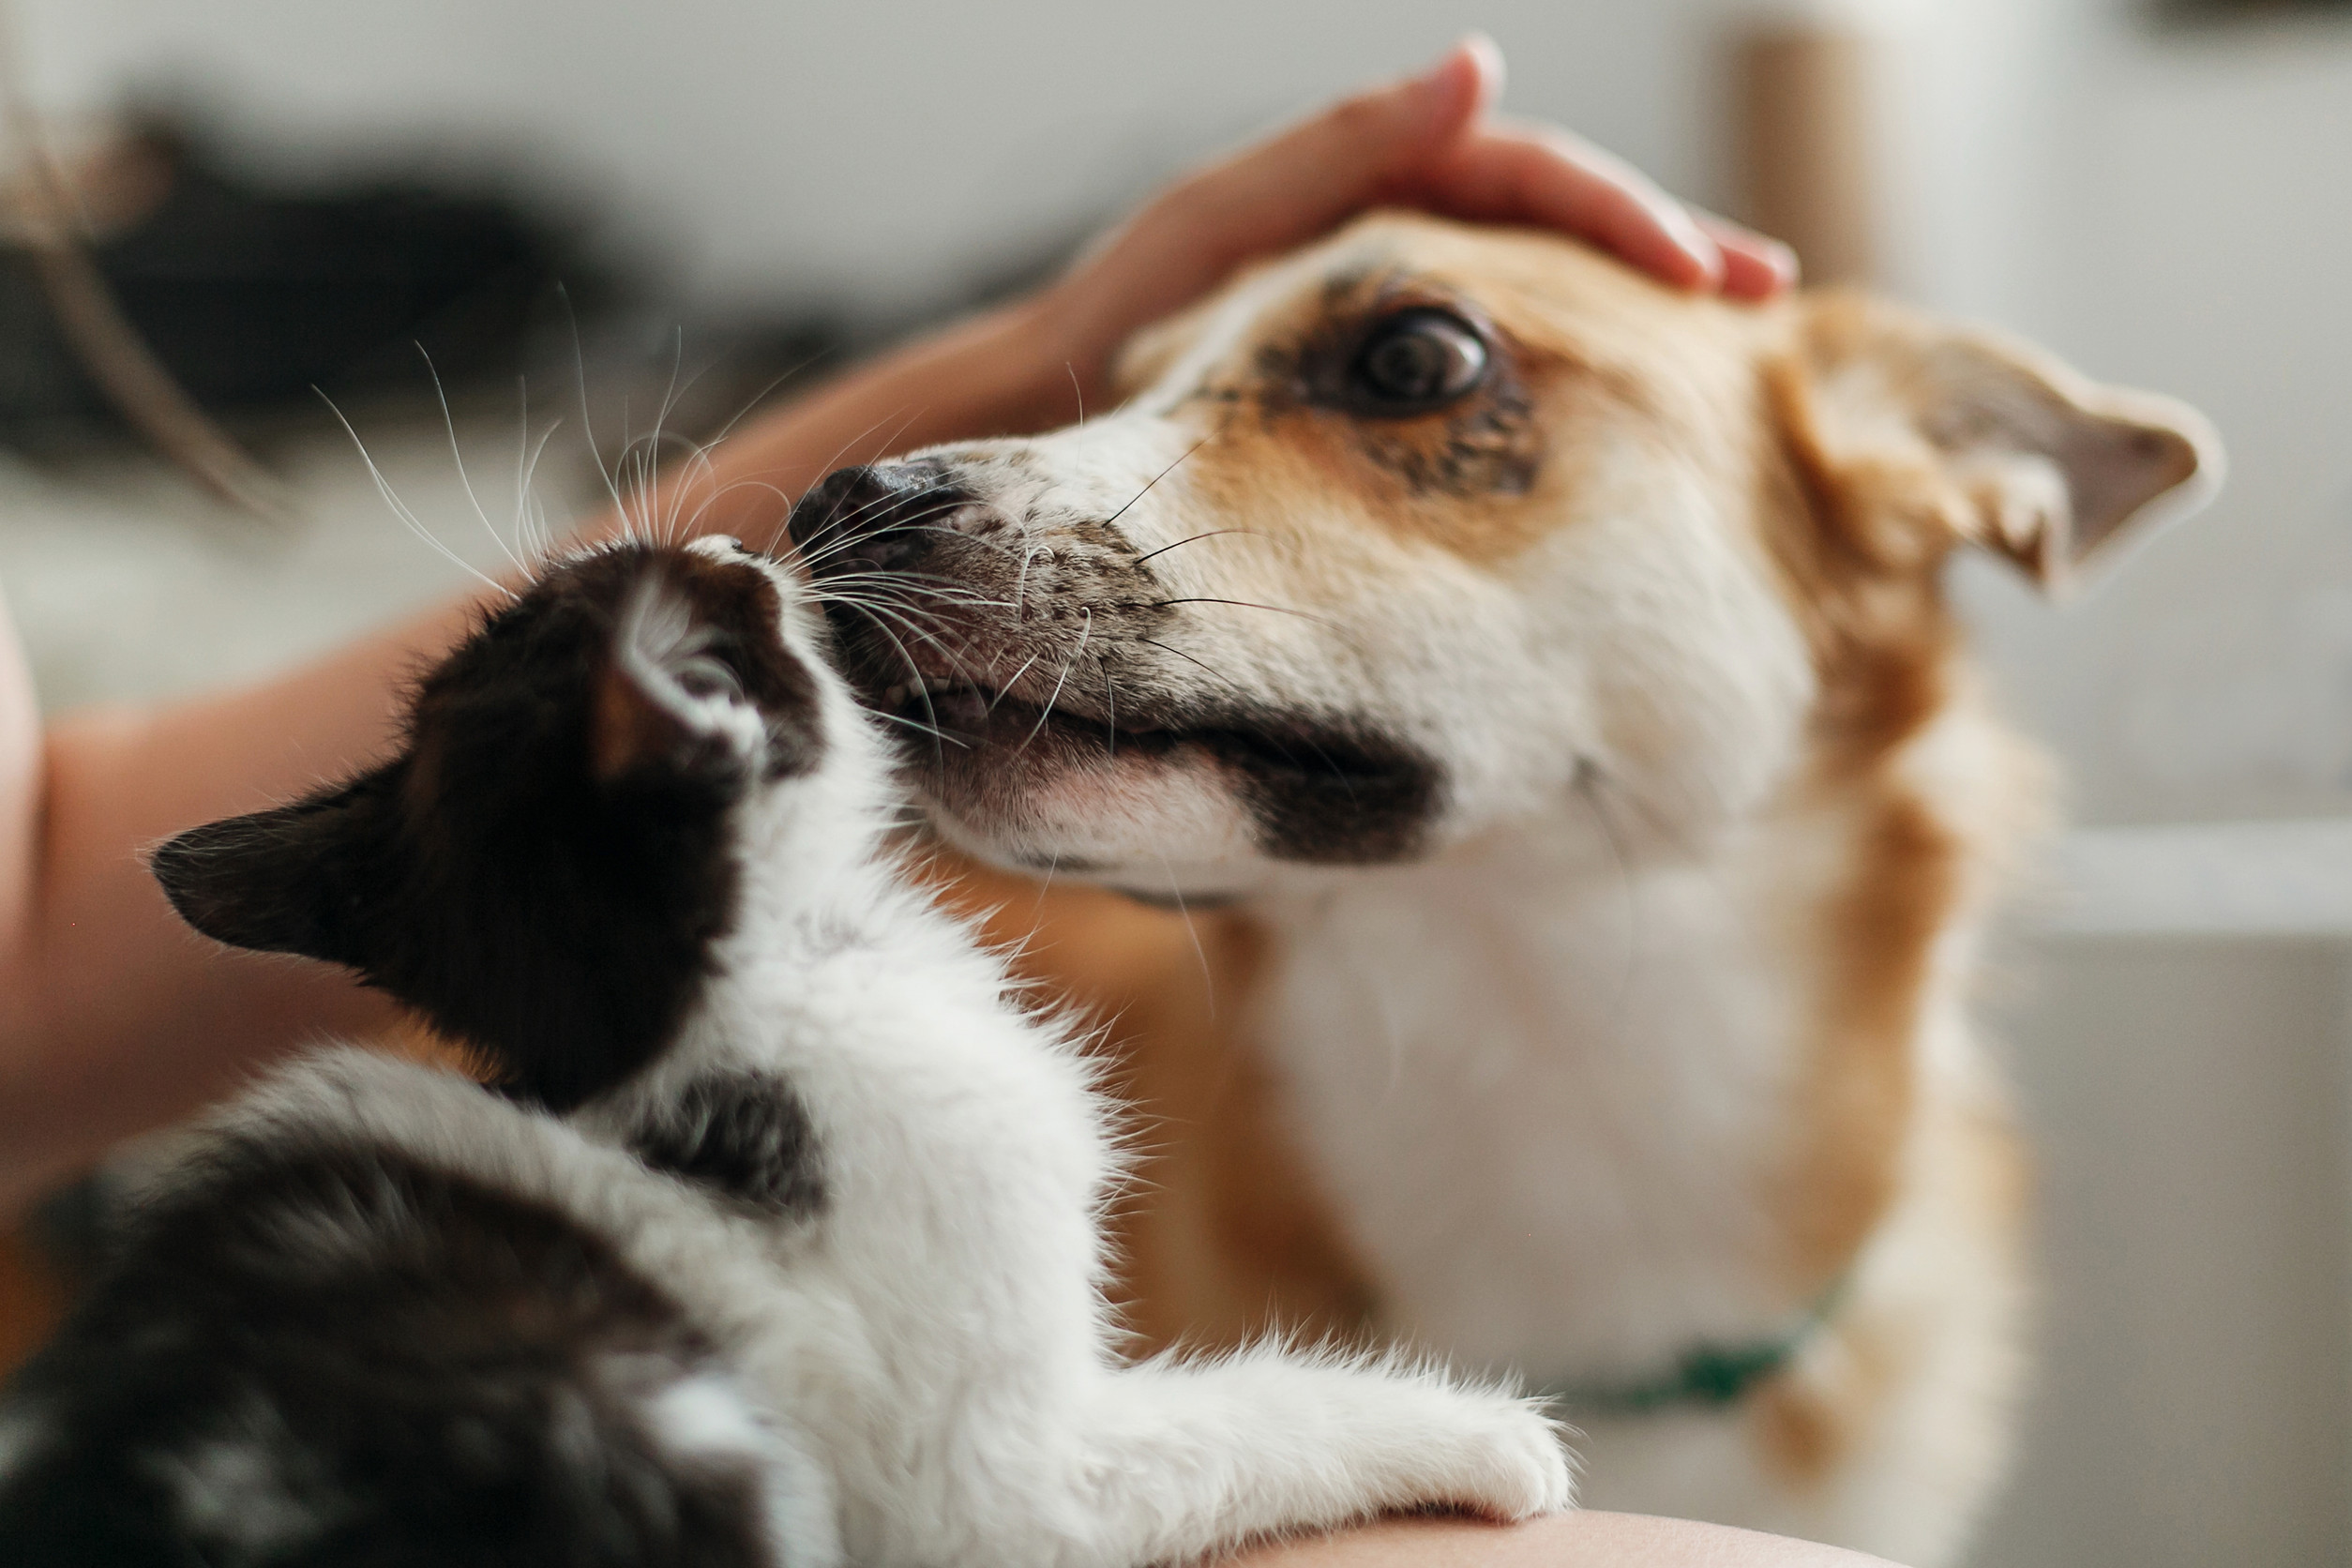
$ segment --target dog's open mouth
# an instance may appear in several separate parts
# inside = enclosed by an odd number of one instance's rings
[[[1289,774],[1334,792],[1395,790],[1405,774],[1420,775],[1426,765],[1398,746],[1367,745],[1361,736],[1327,724],[1229,713],[1199,716],[1189,721],[1143,709],[1120,714],[1057,699],[1048,705],[968,680],[899,682],[882,692],[880,708],[899,721],[919,745],[926,733],[941,744],[978,750],[1017,752],[1042,744],[1090,753],[1107,764],[1124,755],[1156,759],[1193,746],[1210,759],[1259,777]]]
[[[1355,726],[1277,713],[1249,713],[1233,706],[1184,713],[1139,703],[1083,702],[1062,691],[1043,701],[960,677],[904,677],[869,690],[869,700],[897,728],[902,754],[939,800],[973,826],[1024,815],[1025,798],[1057,779],[1087,772],[1136,780],[1156,770],[1185,769],[1213,774],[1255,820],[1264,848],[1285,859],[1350,863],[1396,858],[1409,852],[1437,805],[1440,785],[1439,768],[1421,751]]]
[[[1065,700],[1058,692],[1043,702],[970,680],[916,678],[897,683],[881,691],[876,705],[918,740],[927,735],[942,744],[972,748],[1025,748],[1050,736],[1055,743],[1097,750],[1108,761],[1124,748],[1141,754],[1164,754],[1184,739],[1184,730],[1143,714],[1115,715]]]

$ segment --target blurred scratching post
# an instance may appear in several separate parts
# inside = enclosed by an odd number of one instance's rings
[[[1874,100],[1879,45],[1861,30],[1829,24],[1769,23],[1752,25],[1735,37],[1733,55],[1737,173],[1743,220],[1793,245],[1801,259],[1806,283],[1868,285],[1877,279],[1877,207],[1874,173],[1875,128]]]

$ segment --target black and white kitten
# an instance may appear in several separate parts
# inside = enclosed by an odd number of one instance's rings
[[[297,804],[188,832],[156,852],[153,868],[186,918],[219,941],[345,964],[483,1053],[501,1088],[347,1048],[280,1071],[191,1134],[152,1181],[120,1257],[0,1407],[0,1560],[11,1564],[419,1565],[1137,1564],[1190,1558],[1261,1534],[1437,1503],[1510,1518],[1568,1503],[1570,1472],[1552,1428],[1528,1403],[1437,1375],[1265,1349],[1224,1360],[1123,1364],[1102,1299],[1098,1210],[1117,1164],[1086,1067],[1063,1032],[1022,1008],[998,958],[906,882],[890,851],[886,747],[822,657],[822,614],[796,578],[723,540],[678,548],[624,542],[560,563],[424,680],[398,758]]]

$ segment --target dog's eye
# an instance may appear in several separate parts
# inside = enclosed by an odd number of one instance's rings
[[[1490,363],[1486,342],[1470,324],[1447,311],[1419,307],[1397,313],[1376,325],[1356,354],[1349,373],[1349,387],[1366,413],[1402,415],[1430,411],[1464,396],[1484,382]]]

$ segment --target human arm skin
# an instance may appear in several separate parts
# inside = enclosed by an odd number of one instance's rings
[[[253,1069],[324,1033],[369,1032],[389,1020],[388,1006],[322,966],[225,951],[185,931],[144,870],[143,849],[187,826],[266,806],[367,764],[391,740],[401,680],[457,641],[477,611],[469,599],[364,640],[294,673],[234,692],[156,708],[90,711],[39,729],[21,650],[0,623],[0,1215],[11,1212],[123,1138],[173,1120],[224,1093]],[[1490,45],[1470,41],[1423,75],[1361,95],[1179,180],[1038,294],[926,338],[782,409],[731,442],[661,503],[702,528],[766,546],[780,533],[787,500],[835,466],[939,440],[1048,428],[1102,402],[1110,356],[1133,331],[1212,288],[1243,261],[1290,248],[1372,204],[1419,204],[1474,219],[1553,226],[1590,236],[1675,284],[1759,297],[1786,284],[1794,272],[1784,249],[1688,212],[1624,166],[1558,132],[1494,120],[1500,65]]]
[[[1457,1519],[1398,1519],[1347,1532],[1252,1549],[1228,1560],[1229,1568],[1890,1568],[1884,1560],[1811,1543],[1685,1521],[1590,1512],[1554,1515],[1506,1528]]]

